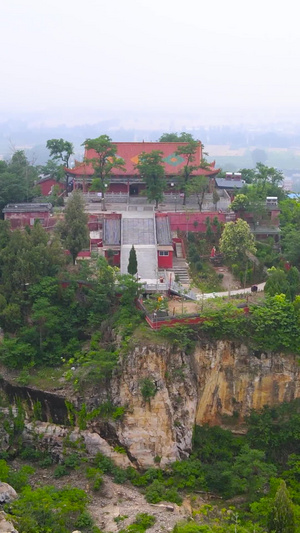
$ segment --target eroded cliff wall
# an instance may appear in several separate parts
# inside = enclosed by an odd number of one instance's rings
[[[227,341],[202,341],[197,344],[193,353],[187,354],[168,345],[138,345],[124,358],[109,385],[109,390],[97,389],[83,397],[72,398],[78,407],[84,401],[90,410],[100,404],[108,394],[114,404],[127,407],[122,421],[93,419],[82,436],[91,455],[101,450],[116,459],[116,446],[123,446],[131,463],[141,467],[154,466],[159,460],[161,466],[190,454],[194,424],[215,424],[242,429],[243,419],[252,408],[259,409],[266,405],[274,405],[284,401],[290,401],[300,396],[300,368],[296,356],[283,354],[269,354],[250,351],[244,344]],[[64,419],[63,405],[64,397],[46,393],[43,423],[26,424],[25,437],[34,439],[34,431],[44,436],[47,446],[51,446],[59,452],[66,430],[55,429],[53,411],[58,404]],[[154,394],[148,399],[141,393],[145,379],[150,380],[154,387]],[[19,397],[34,402],[32,391],[23,387]],[[18,391],[16,386],[12,393],[18,397]],[[39,391],[39,398],[43,405],[42,391]],[[117,460],[120,465],[124,457]]]
[[[284,401],[290,401],[300,396],[300,367],[295,355],[261,353],[250,351],[245,345],[228,341],[205,342],[197,343],[194,352],[188,355],[165,346],[136,347],[123,362],[120,377],[112,381],[112,393],[119,403],[127,406],[127,412],[122,423],[117,429],[119,438],[137,460],[140,465],[149,466],[157,455],[162,458],[161,465],[185,456],[191,451],[193,425],[206,423],[240,428],[244,418],[252,408],[259,409],[266,405],[274,405]],[[141,392],[141,384],[145,378],[149,378],[156,384],[157,393],[148,402],[144,401]]]

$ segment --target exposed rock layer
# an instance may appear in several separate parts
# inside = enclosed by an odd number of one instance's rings
[[[134,350],[126,356],[111,382],[108,390],[103,389],[74,400],[77,405],[84,401],[90,409],[100,404],[106,396],[111,397],[115,405],[126,406],[126,412],[122,421],[105,421],[96,419],[91,422],[89,428],[81,433],[89,453],[93,455],[98,451],[102,451],[124,466],[130,461],[137,466],[148,467],[160,462],[161,466],[188,455],[191,449],[193,426],[205,423],[241,427],[244,418],[251,408],[258,409],[267,404],[274,405],[284,401],[290,401],[300,396],[300,369],[295,355],[258,353],[249,350],[245,345],[228,341],[208,342],[198,342],[193,354],[186,354],[167,345],[136,346]],[[46,393],[39,391],[39,401],[47,407],[43,411],[43,420],[49,424],[27,424],[26,439],[35,432],[43,436],[45,443],[60,455],[67,429],[53,426],[53,419],[62,425],[66,417],[62,396]],[[32,404],[37,393],[23,387],[19,395],[15,386],[12,393]],[[143,398],[142,388],[145,378],[155,386],[155,394],[148,399]],[[127,451],[127,457],[115,451],[120,445]],[[54,417],[55,405],[59,405],[59,411]],[[75,429],[74,438],[80,434]],[[10,397],[12,391],[6,387]]]

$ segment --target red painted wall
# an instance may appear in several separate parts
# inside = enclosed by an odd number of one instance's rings
[[[27,226],[34,226],[34,220],[39,219],[44,221],[41,223],[43,227],[47,227],[49,225],[49,221],[51,220],[49,212],[22,212],[18,213],[12,212],[12,213],[6,211],[4,219],[10,221],[11,229],[21,228]]]
[[[159,251],[157,252],[158,256],[158,268],[172,268],[173,264],[173,251],[168,251],[169,255],[167,256],[160,256]]]
[[[40,186],[41,194],[46,196],[47,195],[51,194],[51,190],[53,186],[58,185],[62,191],[63,190],[65,189],[64,184],[58,182],[51,178],[47,179],[46,181],[46,179],[38,183],[39,188]]]
[[[173,239],[172,237],[173,249],[176,256],[176,243],[181,243],[182,250],[182,254],[183,258],[186,258],[186,253],[185,248],[184,241],[183,239],[178,237],[174,237]]]
[[[117,193],[121,192],[122,193],[128,193],[128,185],[125,183],[113,183],[111,182],[108,188],[108,192]]]
[[[169,211],[168,215],[171,229],[171,231],[175,231],[179,230],[184,232],[188,231],[193,232],[200,232],[204,233],[206,231],[206,227],[205,222],[208,216],[212,222],[215,217],[217,217],[219,221],[225,223],[226,221],[226,214],[224,213],[211,212],[199,213],[170,213]],[[195,227],[194,222],[198,222]]]
[[[113,259],[113,266],[121,267],[120,266],[120,257],[121,253],[119,250],[118,253],[115,254],[112,259]],[[107,250],[105,250],[105,251],[105,256],[108,261]]]

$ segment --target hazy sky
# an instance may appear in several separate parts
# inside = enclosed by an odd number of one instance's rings
[[[0,31],[1,40],[0,55],[1,74],[0,93],[0,120],[6,111],[40,111],[41,116],[56,116],[58,108],[65,108],[75,123],[86,109],[87,117],[92,117],[92,109],[99,115],[122,115],[122,111],[132,112],[135,117],[145,114],[151,118],[164,113],[182,117],[188,112],[199,116],[204,111],[238,109],[242,119],[254,110],[262,117],[270,112],[275,118],[293,110],[300,111],[300,45],[299,18],[296,1],[253,0],[249,2],[237,0],[101,0],[4,0],[1,4]]]

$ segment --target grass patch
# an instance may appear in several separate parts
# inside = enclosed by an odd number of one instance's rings
[[[26,381],[21,378],[25,378],[24,371],[21,371],[19,375],[16,379],[19,385],[34,387],[39,388],[43,390],[48,390],[57,386],[58,380],[63,377],[66,370],[68,370],[68,365],[64,365],[56,368],[50,367],[45,367],[37,369],[31,369],[28,371],[26,371]]]

